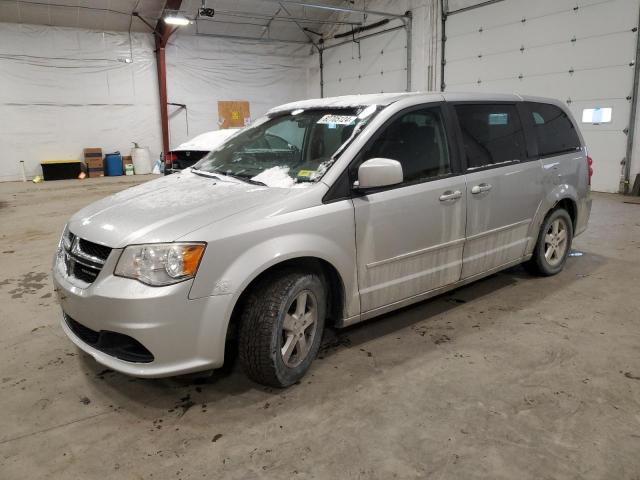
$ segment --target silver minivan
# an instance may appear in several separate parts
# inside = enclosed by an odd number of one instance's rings
[[[513,95],[414,93],[351,96],[302,101],[274,108],[251,126],[240,131],[188,170],[120,192],[90,205],[72,216],[62,235],[53,266],[53,280],[63,312],[62,328],[75,344],[108,368],[139,377],[161,377],[220,367],[233,341],[247,375],[260,383],[282,387],[294,383],[304,375],[319,350],[324,326],[345,327],[436,295],[520,263],[538,275],[554,275],[563,268],[573,237],[585,231],[590,213],[591,162],[576,124],[564,105],[556,100]]]

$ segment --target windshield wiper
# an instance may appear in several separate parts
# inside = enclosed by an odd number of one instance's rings
[[[208,178],[212,178],[216,179],[221,180],[219,176],[210,172],[204,171],[197,167],[191,167],[191,171],[197,175],[202,176]]]
[[[228,177],[236,179],[246,183],[262,186],[268,186],[264,183],[259,181],[254,180],[250,177],[236,174],[229,173],[215,172],[210,172],[202,170],[198,167],[191,167],[191,171],[196,174],[202,176],[209,178],[216,178],[221,180],[220,176],[224,177]]]
[[[230,177],[250,184],[263,186],[267,186],[266,184],[260,181],[253,180],[251,177],[237,174],[227,173],[222,173],[216,172],[221,175]]]

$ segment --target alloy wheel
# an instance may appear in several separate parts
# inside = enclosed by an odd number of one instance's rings
[[[308,290],[304,290],[298,294],[288,307],[287,312],[284,319],[282,331],[282,346],[281,351],[282,359],[285,365],[290,368],[294,368],[304,361],[308,355],[317,332],[318,315],[317,302],[314,294]]]
[[[544,242],[545,259],[550,266],[554,267],[561,263],[565,255],[568,245],[568,230],[566,222],[563,218],[556,218],[550,225],[545,235]]]

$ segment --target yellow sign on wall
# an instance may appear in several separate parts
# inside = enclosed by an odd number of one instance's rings
[[[250,109],[248,101],[218,101],[218,120],[219,128],[223,129],[230,128],[240,128],[250,124]]]

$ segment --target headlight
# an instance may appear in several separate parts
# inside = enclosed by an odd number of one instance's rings
[[[59,247],[63,247],[67,252],[71,249],[72,241],[72,235],[69,230],[68,225],[65,225],[59,244]]]
[[[196,273],[206,246],[204,243],[164,243],[159,244],[135,245],[126,247],[119,258],[114,274],[118,276],[135,279],[143,283],[154,286],[160,286],[174,284],[194,277]]]

